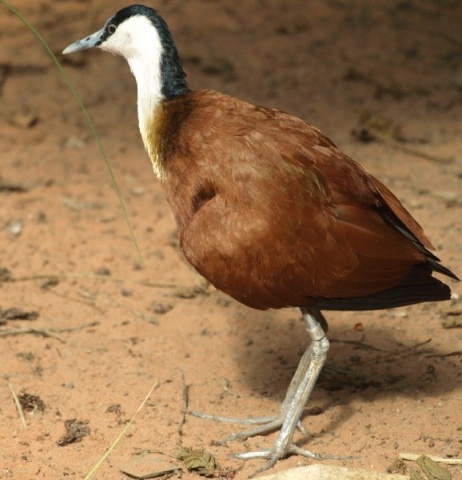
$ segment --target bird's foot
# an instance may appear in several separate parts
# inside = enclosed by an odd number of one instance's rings
[[[225,444],[230,441],[239,440],[244,440],[256,436],[263,435],[274,432],[282,426],[286,415],[282,413],[276,416],[272,416],[249,418],[245,419],[228,417],[217,416],[194,411],[189,411],[190,414],[199,418],[208,419],[224,423],[233,423],[243,425],[257,425],[256,427],[240,432],[233,433],[226,438],[217,442],[220,444]],[[300,421],[296,424],[298,429],[303,435],[307,435],[307,432]]]
[[[344,458],[333,455],[325,455],[317,454],[308,450],[303,449],[294,444],[291,444],[284,448],[274,445],[273,449],[265,449],[257,451],[233,454],[231,457],[243,460],[260,459],[267,459],[268,461],[249,478],[250,478],[273,467],[279,460],[291,455],[297,455],[316,460],[335,459]]]

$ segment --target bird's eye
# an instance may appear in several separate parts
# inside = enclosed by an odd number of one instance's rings
[[[117,27],[113,24],[109,24],[107,28],[108,33],[112,35],[116,31]]]

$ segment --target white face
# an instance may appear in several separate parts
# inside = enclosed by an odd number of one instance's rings
[[[157,53],[156,57],[160,58],[162,48],[160,38],[156,28],[152,24],[150,20],[143,15],[137,15],[129,18],[119,25],[114,33],[107,38],[98,48],[123,56],[129,61],[134,59],[149,56],[151,59],[153,54]]]
[[[163,49],[158,31],[154,26],[149,19],[141,15],[137,15],[127,19],[119,25],[116,29],[99,47],[103,50],[119,55],[125,58],[129,64],[131,70],[136,78],[138,86],[138,100],[147,108],[151,108],[152,98],[159,98],[162,86],[160,69],[161,65],[161,58]],[[111,20],[101,31],[104,32],[106,28],[110,28]]]

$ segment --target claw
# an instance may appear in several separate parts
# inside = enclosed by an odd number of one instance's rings
[[[342,459],[346,458],[333,455],[325,455],[317,454],[308,450],[303,449],[294,444],[290,444],[286,453],[278,453],[277,451],[269,449],[265,449],[257,451],[234,454],[231,457],[243,460],[260,459],[269,459],[266,463],[248,478],[253,478],[254,476],[263,472],[271,468],[281,459],[289,455],[297,455],[316,460],[335,459]]]

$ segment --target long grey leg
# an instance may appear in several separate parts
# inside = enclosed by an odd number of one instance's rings
[[[283,404],[287,402],[288,408],[279,434],[271,449],[234,455],[238,458],[246,459],[259,458],[265,458],[269,460],[258,473],[271,467],[280,459],[290,454],[296,454],[312,458],[320,458],[320,456],[300,448],[293,444],[292,439],[306,404],[313,390],[317,379],[325,363],[329,346],[329,342],[318,318],[321,315],[319,311],[310,309],[302,309],[302,313],[307,325],[307,329],[312,342],[305,353],[291,383],[288,394]]]
[[[228,437],[219,442],[223,444],[233,440],[249,438],[255,436],[269,433],[280,428],[283,424],[297,389],[303,378],[306,377],[309,366],[311,362],[311,345],[306,350],[300,361],[296,371],[291,381],[284,400],[281,405],[279,414],[274,416],[256,417],[247,419],[219,416],[190,410],[190,414],[199,418],[208,419],[225,423],[234,423],[244,425],[259,425],[251,429],[240,432],[233,433]],[[306,313],[313,315],[327,331],[327,323],[320,311],[314,311],[302,309],[302,313],[304,317]],[[296,427],[305,435],[307,433],[300,421]]]
[[[338,458],[318,455],[307,450],[301,449],[293,443],[293,436],[297,427],[304,433],[300,420],[306,404],[313,390],[318,377],[325,363],[329,346],[329,342],[326,336],[327,324],[321,312],[315,309],[302,308],[301,311],[306,322],[307,328],[311,343],[302,357],[289,387],[278,416],[274,417],[263,417],[241,421],[237,423],[258,424],[259,426],[249,430],[231,435],[224,442],[237,439],[243,439],[258,435],[265,434],[280,428],[279,434],[272,448],[259,451],[249,452],[234,455],[235,458],[247,459],[262,458],[269,460],[257,473],[272,467],[277,461],[291,454],[296,454],[315,459],[326,458]],[[193,413],[199,416],[221,421],[235,421],[236,419]]]

